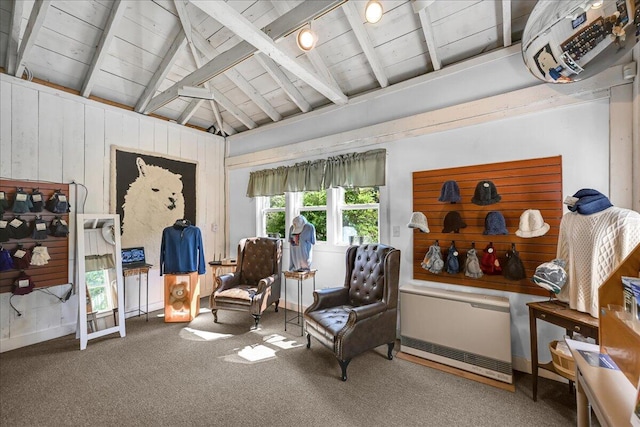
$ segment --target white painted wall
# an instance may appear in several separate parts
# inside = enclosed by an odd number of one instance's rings
[[[74,181],[87,187],[88,193],[81,187],[70,186],[70,197],[72,205],[70,245],[70,279],[74,274],[75,221],[73,213],[109,213],[110,163],[110,151],[112,145],[172,156],[198,162],[198,199],[196,224],[203,232],[206,260],[213,259],[213,254],[224,251],[224,139],[211,134],[120,109],[5,75],[0,73],[0,177],[11,179],[49,181],[70,183]],[[12,302],[23,314],[19,318],[9,305],[10,293],[0,293],[0,352],[72,333],[76,330],[77,308],[77,295],[64,304],[40,291],[12,298]],[[163,281],[155,267],[149,274],[149,303],[151,311],[164,307]],[[126,279],[127,294],[126,309],[137,308],[137,276]],[[210,268],[201,283],[201,295],[210,294],[213,283]],[[51,291],[61,296],[69,285],[52,287]],[[219,231],[213,232],[215,225]]]
[[[233,214],[229,224],[229,243],[233,246],[240,238],[255,234],[255,202],[245,196],[249,172],[342,153],[384,147],[388,151],[387,184],[381,195],[381,241],[402,250],[401,282],[468,292],[504,296],[510,299],[512,324],[512,351],[516,369],[530,372],[529,322],[527,302],[544,299],[533,296],[424,281],[413,281],[412,276],[412,230],[406,227],[412,212],[412,172],[417,171],[562,155],[563,193],[568,196],[583,188],[595,188],[606,194],[620,183],[629,189],[617,195],[626,201],[633,186],[629,174],[619,175],[610,164],[610,158],[631,158],[629,144],[617,144],[621,140],[626,142],[633,132],[630,120],[611,119],[616,128],[610,129],[610,93],[615,92],[615,114],[631,117],[631,81],[621,81],[617,69],[589,88],[583,89],[546,85],[523,89],[515,78],[505,82],[501,95],[451,107],[448,99],[437,101],[448,108],[431,110],[431,102],[424,113],[417,113],[403,121],[396,120],[387,124],[370,124],[368,128],[344,128],[344,122],[362,123],[362,106],[335,108],[323,114],[322,129],[316,126],[315,116],[273,125],[285,142],[296,144],[295,148],[275,141],[269,131],[263,146],[263,133],[255,131],[228,138],[232,155],[227,159],[229,182],[228,210]],[[317,288],[340,286],[344,283],[344,247],[314,246],[314,268],[318,268]],[[478,67],[468,73],[461,72],[438,79],[440,97],[450,88],[457,99],[460,95],[455,86],[461,81],[485,81],[487,75],[477,76]],[[542,362],[550,360],[547,343],[564,335],[563,329],[538,321],[539,357]],[[416,87],[409,85],[400,92],[394,91],[393,98],[400,96],[410,105],[407,109],[415,111],[422,102],[422,97],[414,97],[427,82],[415,81]],[[371,111],[378,111],[386,104],[385,94],[369,99]],[[485,73],[502,67],[493,57]],[[308,286],[302,302],[306,306],[313,302]],[[457,126],[449,123],[460,110],[465,110]],[[307,128],[313,137],[306,141],[298,138]],[[340,117],[336,130],[330,125],[333,115]],[[429,122],[435,121],[417,132],[419,121]],[[400,226],[400,236],[392,237],[393,226]],[[405,133],[396,126],[410,125]],[[510,106],[523,109],[517,113],[511,112]],[[295,302],[295,289],[287,297]],[[510,65],[512,57],[508,53],[504,58]],[[394,120],[394,111],[389,111],[389,120]],[[395,132],[391,138],[384,131]],[[472,92],[467,99],[476,99]],[[497,114],[490,114],[493,105]],[[467,91],[474,85],[465,84]]]

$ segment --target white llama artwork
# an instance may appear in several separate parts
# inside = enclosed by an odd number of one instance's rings
[[[138,176],[130,185],[124,197],[122,235],[121,241],[123,247],[145,246],[147,263],[158,265],[160,258],[160,247],[163,229],[172,225],[176,220],[184,218],[185,210],[182,176],[161,167],[145,163],[141,157],[136,157]]]

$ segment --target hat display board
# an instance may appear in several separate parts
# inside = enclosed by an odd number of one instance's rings
[[[467,286],[544,296],[548,296],[548,292],[534,283],[531,279],[536,269],[540,264],[556,257],[559,228],[563,213],[562,174],[562,156],[432,170],[413,172],[413,211],[425,213],[431,233],[414,233],[413,238],[413,279],[449,283]],[[448,247],[453,239],[458,252],[460,264],[464,265],[467,253],[473,246],[480,250],[492,242],[500,263],[506,265],[507,253],[515,243],[527,277],[520,280],[511,280],[501,275],[483,275],[479,277],[470,277],[462,272],[455,274],[433,274],[421,267],[421,263],[430,246],[438,239],[443,247]],[[455,181],[459,190],[460,201],[454,204],[440,202],[445,181]],[[540,223],[521,225],[521,215],[527,210],[538,211],[544,220]],[[456,233],[448,232],[453,210],[457,211],[467,226]],[[485,234],[487,224],[486,219],[490,212],[499,212],[500,217],[494,213],[489,218],[501,221],[489,221],[491,234]],[[483,188],[489,188],[486,198],[482,193]],[[487,183],[489,187],[484,187],[481,183]]]

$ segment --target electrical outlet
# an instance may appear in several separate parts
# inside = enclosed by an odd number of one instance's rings
[[[400,237],[400,226],[393,226],[393,237]]]

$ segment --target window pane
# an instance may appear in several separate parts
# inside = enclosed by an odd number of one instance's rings
[[[345,189],[344,193],[344,203],[348,205],[359,204],[379,204],[379,187],[367,187],[365,188],[349,188]]]
[[[283,195],[278,195],[276,196],[271,196],[270,199],[269,203],[269,207],[274,208],[282,207],[283,209],[285,206],[285,196]]]
[[[285,237],[285,212],[270,212],[266,214],[266,230],[267,234],[275,233],[279,233],[280,237]]]
[[[355,235],[364,237],[364,242],[367,243],[379,242],[378,229],[378,209],[371,209],[343,210],[343,211],[343,238],[345,242],[349,243],[349,236]]]
[[[327,241],[327,212],[324,210],[319,210],[317,211],[311,210],[301,212],[309,223],[313,224],[316,230],[316,241]]]
[[[303,196],[303,206],[326,206],[327,202],[327,194],[326,190],[322,191],[305,192]]]

